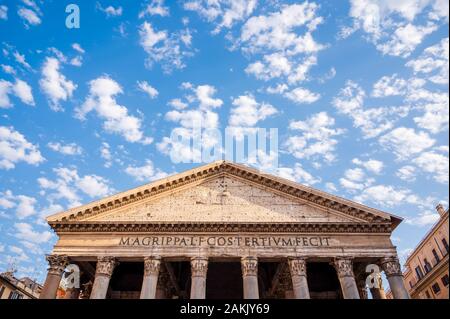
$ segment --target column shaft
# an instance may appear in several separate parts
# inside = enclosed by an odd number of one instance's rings
[[[206,295],[206,281],[208,265],[208,258],[204,257],[193,257],[191,260],[191,288],[190,299],[205,299]]]
[[[140,297],[140,299],[155,299],[159,273],[161,260],[160,257],[146,257],[144,260],[144,274],[142,287]]]
[[[79,299],[80,291],[80,289],[78,288],[68,288],[65,293],[64,299]]]
[[[39,299],[56,299],[57,291],[59,287],[63,272],[68,263],[68,257],[61,255],[47,255],[46,258],[49,264],[48,273],[44,285],[43,289],[40,294]]]
[[[410,299],[409,294],[404,284],[403,276],[398,258],[394,255],[393,257],[385,258],[381,261],[382,268],[385,273],[389,283],[390,288],[392,292],[394,299]]]
[[[105,299],[107,294],[110,280],[114,269],[118,264],[118,263],[114,257],[99,257],[97,263],[95,278],[90,296],[90,299]]]
[[[259,299],[258,276],[258,261],[256,257],[243,257],[241,260],[241,264],[243,279],[243,287],[244,299]]]
[[[297,258],[295,259],[289,259],[288,262],[290,270],[292,281],[293,290],[295,299],[310,299],[310,295],[308,285],[307,279],[306,260],[302,258]]]
[[[334,265],[337,272],[341,287],[344,299],[360,299],[358,288],[355,279],[353,271],[353,264],[351,258],[335,258]]]

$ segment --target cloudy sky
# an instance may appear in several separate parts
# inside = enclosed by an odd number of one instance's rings
[[[434,208],[438,202],[448,205],[449,125],[449,75],[448,0],[432,0],[268,1],[249,0],[127,1],[78,1],[80,12],[80,28],[66,28],[66,6],[77,1],[53,0],[0,0],[0,272],[15,264],[19,276],[26,275],[43,280],[46,267],[43,255],[50,251],[57,238],[45,223],[45,216],[200,165],[174,163],[169,156],[174,151],[187,160],[195,154],[170,139],[172,130],[192,135],[191,119],[201,119],[207,128],[278,128],[280,176],[402,216],[405,220],[392,236],[402,257],[412,248],[438,218]],[[218,143],[210,135],[202,143]],[[255,164],[263,169],[265,158]]]

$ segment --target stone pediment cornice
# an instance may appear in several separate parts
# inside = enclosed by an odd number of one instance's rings
[[[57,224],[80,223],[84,219],[135,203],[144,199],[169,193],[174,190],[215,176],[226,175],[237,177],[284,194],[289,195],[324,208],[329,209],[372,223],[390,224],[392,230],[401,222],[401,218],[373,208],[309,187],[275,176],[263,173],[255,169],[239,164],[223,161],[218,161],[144,185],[106,198],[47,217],[47,221],[52,227]]]
[[[392,230],[390,223],[258,223],[190,222],[160,223],[136,222],[99,222],[81,221],[76,223],[70,222],[51,222],[50,224],[54,230],[60,233],[95,232],[115,232],[150,233],[208,233],[212,232],[227,233],[327,233],[390,233]]]

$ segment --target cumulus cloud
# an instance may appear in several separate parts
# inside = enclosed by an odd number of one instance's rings
[[[147,15],[153,16],[154,15],[158,15],[164,17],[169,16],[170,12],[169,11],[169,7],[165,6],[164,5],[164,0],[150,0],[144,5],[144,9],[139,13],[139,18],[142,18]]]
[[[290,100],[298,104],[310,104],[315,102],[320,99],[320,94],[312,92],[305,88],[299,87],[284,93],[284,96]]]
[[[158,96],[159,92],[147,82],[145,81],[138,81],[137,84],[138,84],[138,88],[143,92],[144,92],[152,99],[156,98]]]
[[[51,109],[55,111],[62,111],[63,109],[60,105],[60,101],[66,101],[71,98],[74,91],[77,87],[73,82],[67,79],[60,71],[60,63],[58,59],[51,57],[47,57],[42,68],[42,77],[39,82],[41,89],[47,97],[49,101]]]
[[[384,135],[379,138],[380,145],[387,150],[392,152],[396,155],[398,159],[406,159],[413,155],[420,153],[429,148],[435,144],[435,140],[433,139],[425,132],[420,131],[416,133],[415,129],[403,127],[399,127],[395,129]]]
[[[339,128],[334,128],[336,120],[325,112],[321,112],[313,115],[304,121],[294,121],[289,124],[289,129],[295,131],[299,131],[302,135],[293,135],[288,137],[285,143],[286,150],[295,157],[300,159],[307,158],[305,159],[323,158],[326,162],[331,162],[335,160],[335,151],[338,141],[335,137],[343,134],[346,130]]]
[[[167,30],[158,31],[148,22],[144,22],[139,28],[140,43],[146,53],[147,53],[146,66],[151,69],[154,63],[160,63],[162,68],[165,73],[170,73],[175,69],[181,69],[185,67],[184,59],[193,55],[191,48],[191,35],[189,29],[184,30],[170,34]]]
[[[60,167],[52,169],[56,175],[56,180],[51,180],[45,177],[38,178],[38,184],[50,202],[58,201],[63,199],[67,201],[69,207],[73,207],[81,205],[82,198],[80,192],[85,194],[92,198],[103,197],[112,193],[113,189],[109,185],[109,181],[102,177],[95,175],[87,175],[81,176],[75,168]]]
[[[396,176],[403,180],[408,182],[412,182],[416,180],[416,169],[414,166],[408,165],[406,165],[399,168],[396,173]]]
[[[421,227],[433,225],[435,223],[440,219],[440,215],[438,213],[427,210],[414,217],[407,217],[405,221],[408,224]]]
[[[15,195],[9,190],[4,192],[0,192],[2,198],[0,201],[0,207],[7,209],[15,209],[15,214],[18,219],[23,219],[36,214],[35,204],[38,203],[36,199],[32,197],[24,195]]]
[[[353,21],[354,25],[345,29],[343,33],[344,37],[348,36],[356,30],[361,29],[368,35],[368,39],[384,54],[404,57],[408,57],[423,40],[429,34],[433,32],[438,28],[439,24],[448,21],[448,14],[441,10],[447,8],[448,12],[448,1],[446,5],[444,0],[406,1],[372,0],[351,0],[351,6],[349,14]],[[422,20],[419,25],[419,20]]]
[[[26,140],[26,138],[12,127],[0,126],[0,169],[6,169],[8,170],[14,168],[17,163],[22,161],[33,165],[37,165],[45,160],[42,156],[37,145],[34,145]]]
[[[35,230],[31,224],[27,223],[15,223],[14,226],[16,230],[15,237],[16,237],[23,240],[37,244],[45,243],[49,241],[51,239],[52,235],[49,231],[44,231],[40,232]]]
[[[34,11],[31,9],[23,7],[20,7],[17,12],[19,16],[23,20],[26,27],[28,28],[30,25],[33,26],[41,24],[41,19],[38,13]]]
[[[448,184],[449,180],[449,160],[448,153],[445,155],[438,153],[435,151],[422,152],[418,157],[417,157],[412,160],[412,163],[416,165],[423,171],[429,174],[432,174],[434,181],[444,184]]]
[[[36,105],[35,104],[34,98],[32,93],[32,89],[30,85],[24,81],[17,78],[14,83],[8,82],[10,81],[0,80],[0,108],[9,108],[13,106],[9,98],[9,94],[13,94],[21,100],[25,104],[32,106]]]
[[[380,174],[382,170],[384,167],[384,163],[378,160],[370,159],[366,161],[361,160],[357,158],[352,159],[352,163],[363,167],[369,171],[376,174]]]
[[[305,185],[310,186],[321,182],[321,178],[313,175],[305,170],[300,163],[295,163],[294,168],[288,167],[280,167],[275,174],[283,178],[291,180],[295,182],[301,183]]]
[[[215,28],[213,33],[218,33],[223,29],[229,29],[237,22],[244,20],[249,17],[257,6],[257,0],[219,0],[215,1],[203,0],[188,0],[183,5],[184,9],[197,12],[201,17],[215,24]]]
[[[432,204],[432,198],[427,198],[423,199],[414,194],[411,190],[404,188],[398,188],[394,186],[390,185],[376,185],[365,188],[363,191],[361,191],[359,195],[355,196],[355,200],[359,202],[368,203],[373,203],[377,205],[390,207],[397,206],[405,204],[409,204],[414,205],[421,207],[428,206],[429,208]]]
[[[123,12],[123,10],[121,6],[115,7],[110,5],[106,7],[104,7],[98,2],[97,1],[96,7],[101,11],[106,14],[107,17],[114,17],[121,16]]]
[[[346,85],[332,101],[333,106],[338,110],[338,112],[347,116],[353,120],[353,126],[362,130],[363,136],[365,138],[373,138],[393,128],[395,122],[400,118],[405,117],[409,111],[409,106],[368,108],[364,107],[364,103],[366,96],[365,91],[356,83],[352,81],[347,81]]]
[[[153,163],[151,160],[147,160],[144,166],[130,166],[126,167],[125,172],[129,175],[135,178],[137,181],[144,182],[144,181],[149,182],[164,178],[168,176],[168,174],[164,172],[159,169],[155,168]]]
[[[75,143],[61,144],[63,143],[57,142],[50,142],[46,145],[55,152],[58,152],[65,155],[78,155],[82,154],[82,148]]]
[[[0,5],[0,19],[5,20],[9,19],[8,18],[8,7],[4,5]]]
[[[272,105],[265,103],[258,103],[253,96],[249,95],[242,95],[232,101],[232,105],[235,107],[230,111],[229,125],[235,127],[251,127],[256,125],[258,121],[261,121],[277,113],[277,111]]]
[[[114,80],[107,76],[102,76],[89,82],[89,93],[83,104],[75,109],[75,116],[81,120],[85,120],[87,114],[94,110],[103,121],[103,128],[108,132],[122,135],[128,142],[137,142],[145,144],[150,144],[152,139],[144,136],[141,128],[142,120],[134,116],[128,115],[128,108],[117,103],[116,96],[123,93],[121,86]]]

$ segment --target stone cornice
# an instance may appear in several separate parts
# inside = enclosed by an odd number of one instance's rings
[[[366,221],[370,223],[390,223],[393,229],[401,222],[401,218],[386,213],[330,194],[271,175],[264,174],[254,169],[238,164],[223,161],[219,161],[164,179],[85,205],[57,214],[48,217],[47,220],[52,227],[59,222],[78,222],[86,218],[90,217],[122,207],[153,196],[172,191],[177,188],[206,179],[213,176],[228,175],[244,179],[258,184],[261,186],[287,194],[308,202],[314,203],[324,208],[331,209]]]
[[[290,223],[237,223],[197,222],[156,223],[141,222],[82,222],[51,222],[50,225],[58,234],[62,233],[79,232],[134,232],[139,233],[158,232],[169,233],[174,232],[178,233],[182,232],[201,233],[214,232],[231,233],[236,232],[243,233],[266,232],[289,233],[384,233],[388,234],[392,231],[390,223]]]

